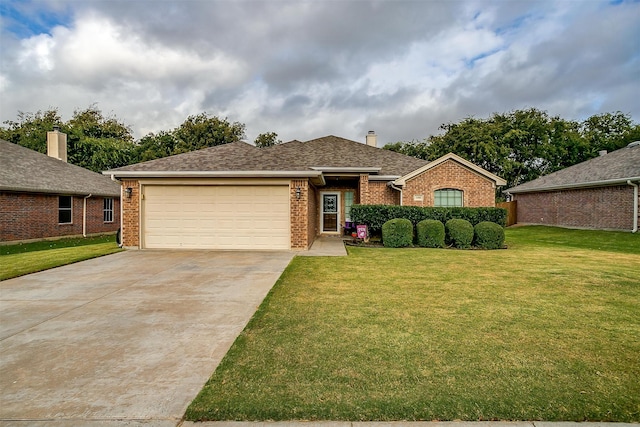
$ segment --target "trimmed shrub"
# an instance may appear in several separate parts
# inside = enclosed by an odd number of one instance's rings
[[[449,220],[455,218],[468,220],[473,225],[477,224],[484,221],[489,221],[504,226],[506,225],[507,210],[503,208],[485,207],[474,208],[472,207],[454,207],[450,208],[438,207],[425,207],[390,205],[353,205],[351,211],[351,219],[356,224],[366,224],[371,234],[380,235],[383,224],[391,219],[400,218],[409,219],[415,227],[421,221],[426,219],[439,220],[444,224]]]
[[[452,245],[457,248],[463,249],[470,248],[474,237],[474,227],[469,221],[462,219],[450,219],[445,223],[446,235],[446,240],[449,245]]]
[[[417,243],[420,247],[439,248],[443,248],[445,244],[445,228],[443,223],[438,220],[427,219],[421,221],[416,225]]]
[[[495,223],[485,221],[477,224],[474,228],[475,237],[474,238],[475,245],[484,249],[502,249],[505,238],[504,228]]]
[[[413,225],[408,219],[398,218],[397,219],[393,219],[386,222],[382,225],[382,241],[384,246],[397,248],[410,246],[413,241]]]

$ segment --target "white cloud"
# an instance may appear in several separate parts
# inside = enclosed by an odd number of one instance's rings
[[[276,131],[282,139],[307,139],[330,133],[361,140],[367,130],[376,129],[380,141],[421,139],[438,131],[438,125],[471,115],[487,116],[494,112],[534,106],[570,118],[580,119],[604,111],[620,110],[631,113],[638,120],[640,109],[632,87],[640,72],[639,22],[640,4],[632,2],[613,5],[606,2],[496,1],[423,2],[401,1],[318,2],[309,1],[195,2],[99,1],[86,2],[52,0],[51,10],[68,12],[63,24],[20,40],[3,27],[3,54],[0,72],[0,121],[14,119],[18,110],[29,111],[58,107],[64,118],[93,103],[131,125],[138,137],[151,131],[168,130],[178,125],[189,115],[204,111],[246,123],[248,140],[263,132]],[[40,0],[36,6],[24,10],[38,10],[39,26],[48,2]]]

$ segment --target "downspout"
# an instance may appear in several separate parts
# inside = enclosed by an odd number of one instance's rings
[[[120,208],[120,241],[118,245],[121,249],[123,246],[122,229],[123,231],[123,190],[122,183],[118,181],[120,180],[115,179],[114,175],[112,173],[111,176],[111,180],[115,182],[119,182],[120,184],[120,198],[119,202]]]
[[[87,237],[86,229],[87,217],[87,199],[93,196],[92,195],[91,192],[88,196],[84,197],[83,204],[83,237]]]
[[[633,183],[631,180],[627,180],[627,184],[633,187],[634,187],[634,196],[633,222],[633,226],[632,233],[636,233],[638,230],[638,192],[639,188],[638,184]]]
[[[390,182],[389,184],[391,188],[400,192],[400,206],[404,205],[403,204],[403,192],[402,188],[395,186],[393,182]]]

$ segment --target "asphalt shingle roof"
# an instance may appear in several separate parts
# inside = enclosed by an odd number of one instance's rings
[[[618,182],[625,182],[628,178],[638,180],[640,176],[640,145],[626,147],[572,166],[512,188],[505,191],[516,194],[520,193],[551,190],[584,186],[590,186],[605,185],[607,181],[612,184]]]
[[[328,136],[304,142],[293,141],[266,148],[258,148],[244,142],[236,142],[118,168],[105,172],[134,171],[160,172],[175,171],[182,172],[201,171],[307,171],[314,167],[332,167],[351,168],[374,167],[381,168],[379,174],[402,176],[427,164],[427,161],[411,157],[398,153],[374,147],[358,142],[334,136]]]
[[[0,190],[9,191],[47,193],[70,195],[88,195],[120,197],[120,184],[110,180],[110,178],[75,165],[70,164],[7,141],[0,140]]]

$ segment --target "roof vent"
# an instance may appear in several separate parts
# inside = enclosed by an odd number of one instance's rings
[[[629,143],[627,146],[627,148],[632,148],[638,146],[640,146],[640,141],[636,141]]]
[[[607,154],[607,150],[602,150],[598,151],[599,156],[603,156]]]

